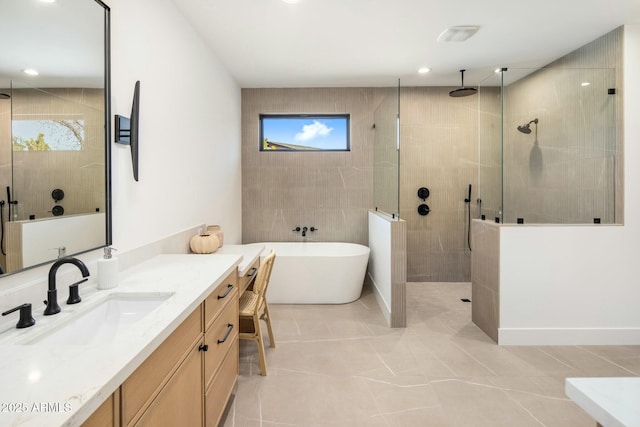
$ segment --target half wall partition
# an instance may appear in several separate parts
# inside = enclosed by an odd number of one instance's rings
[[[374,110],[374,200],[375,208],[368,213],[368,245],[371,249],[367,276],[373,288],[374,294],[388,325],[392,327],[406,327],[406,283],[407,271],[406,222],[399,218],[400,144],[400,116],[399,109],[400,103],[399,80],[397,88],[382,88],[377,91],[376,106]]]

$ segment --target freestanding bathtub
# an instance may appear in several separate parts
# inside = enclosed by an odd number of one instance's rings
[[[271,249],[275,249],[276,257],[267,291],[267,299],[269,303],[313,304],[338,304],[347,303],[357,300],[361,294],[370,251],[368,247],[358,244],[334,242],[268,242],[260,244],[265,246],[262,256],[266,256]]]

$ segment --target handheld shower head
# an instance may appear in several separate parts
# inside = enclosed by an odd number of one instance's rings
[[[529,134],[531,133],[531,129],[530,126],[532,123],[537,125],[538,123],[538,119],[536,118],[527,123],[527,124],[517,126],[517,130],[524,134]]]

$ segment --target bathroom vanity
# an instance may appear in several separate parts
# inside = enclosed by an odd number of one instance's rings
[[[0,426],[51,426],[74,425],[99,426],[217,425],[235,386],[238,370],[238,267],[243,261],[243,255],[230,253],[215,255],[159,255],[121,272],[119,287],[105,291],[98,291],[93,284],[80,289],[83,302],[74,306],[62,305],[62,312],[54,316],[42,316],[39,308],[33,311],[37,322],[33,327],[4,333],[0,338],[0,368],[4,374],[0,388]],[[134,321],[99,340],[79,338],[78,332],[67,336],[58,332],[67,328],[96,328],[88,337],[98,336],[99,324],[84,325],[74,321],[100,308],[106,302],[147,300],[156,301],[150,310]],[[256,260],[250,259],[243,262],[251,264]]]

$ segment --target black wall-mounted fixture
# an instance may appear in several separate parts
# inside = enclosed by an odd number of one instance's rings
[[[531,124],[535,124],[536,126],[536,133],[537,131],[537,125],[539,121],[537,117],[527,123],[522,125],[517,126],[517,130],[522,133],[524,134],[528,134],[532,133],[530,128]]]
[[[139,109],[140,87],[140,80],[135,83],[131,114],[130,118],[118,115],[115,115],[115,142],[124,145],[130,145],[131,151],[133,173],[135,181],[139,181],[138,171],[139,123]]]
[[[61,200],[64,199],[64,191],[61,189],[57,188],[53,190],[51,194],[52,197],[56,203]]]
[[[429,214],[430,210],[429,206],[426,204],[420,204],[417,209],[418,213],[422,216],[425,216]]]
[[[422,187],[418,189],[417,194],[418,198],[419,198],[424,201],[429,197],[430,193],[429,189],[426,187]]]

